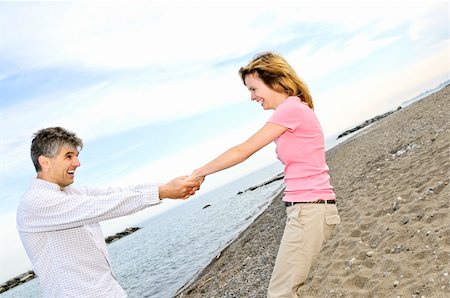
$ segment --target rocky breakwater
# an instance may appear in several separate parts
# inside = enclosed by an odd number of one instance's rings
[[[140,229],[140,227],[130,227],[121,232],[117,233],[114,235],[106,237],[105,240],[106,243],[109,244],[118,240]]]
[[[236,194],[239,195],[248,191],[252,191],[276,181],[280,180],[284,178],[284,173],[279,173],[271,179],[260,184],[250,187],[247,189],[243,191],[240,191]]]
[[[0,293],[2,293],[10,289],[19,285],[35,278],[35,274],[32,270],[29,271],[9,280],[0,286]]]
[[[357,131],[365,127],[382,119],[397,111],[401,109],[400,105],[396,110],[392,111],[390,111],[381,115],[376,116],[367,120],[360,124],[350,129],[345,131],[342,133],[338,135],[337,139],[338,139],[345,136]]]
[[[35,272],[31,270],[18,276],[11,279],[0,285],[0,293],[6,292],[8,290],[17,286],[33,279],[36,277]],[[108,244],[116,241],[140,229],[140,227],[130,227],[121,232],[115,234],[107,237],[105,238],[105,242]]]

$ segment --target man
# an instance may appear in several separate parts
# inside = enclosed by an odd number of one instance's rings
[[[149,184],[122,188],[112,187],[104,189],[92,188],[75,188],[70,186],[74,181],[75,171],[80,165],[78,155],[83,145],[82,140],[73,133],[60,127],[44,128],[35,133],[31,146],[31,157],[37,173],[37,179],[33,180],[30,189],[24,194],[17,211],[17,227],[24,247],[32,263],[45,297],[127,297],[126,293],[119,285],[113,274],[104,238],[99,222],[113,218],[131,214],[155,204],[166,198],[187,198],[199,188],[202,180],[190,180],[185,176],[176,178],[163,185]]]

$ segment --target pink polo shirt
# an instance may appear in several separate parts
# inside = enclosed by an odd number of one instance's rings
[[[325,200],[332,200],[336,198],[332,187],[330,183],[329,170],[325,158],[325,150],[323,133],[319,122],[313,110],[307,104],[303,102],[297,97],[291,96],[279,105],[268,121],[288,128],[288,130],[275,140],[277,157],[285,165],[285,194],[284,201],[293,202],[302,202],[315,201],[320,199]]]

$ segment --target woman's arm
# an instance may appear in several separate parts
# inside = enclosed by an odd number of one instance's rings
[[[234,166],[244,161],[253,154],[273,141],[287,130],[288,128],[280,125],[268,122],[262,128],[247,140],[244,142],[229,149],[208,163],[194,171],[191,175],[193,177],[203,177],[211,174]]]

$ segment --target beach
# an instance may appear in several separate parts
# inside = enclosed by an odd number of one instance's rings
[[[450,86],[411,104],[366,127],[326,153],[332,183],[337,196],[337,205],[342,221],[335,229],[331,237],[324,246],[301,292],[301,297],[450,297],[450,122]],[[282,191],[264,212],[234,241],[228,246],[190,283],[181,290],[176,297],[265,297],[267,288],[285,223],[285,208],[281,202],[283,195]]]

